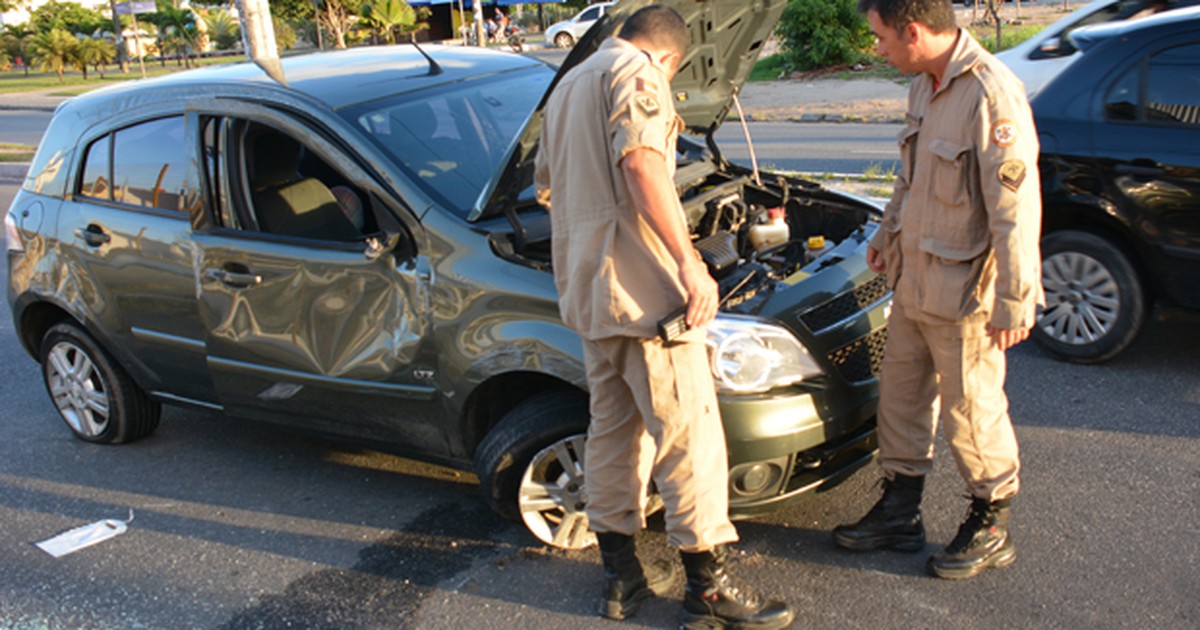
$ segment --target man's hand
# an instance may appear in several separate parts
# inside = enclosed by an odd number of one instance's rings
[[[998,328],[988,323],[987,328],[987,333],[992,337],[999,348],[1004,351],[1018,344],[1027,339],[1030,333],[1031,328],[1018,329],[1014,330]]]
[[[686,318],[687,325],[692,328],[708,324],[715,317],[719,304],[719,298],[718,285],[708,272],[707,267],[697,259],[694,263],[685,265],[680,272],[680,279],[688,296],[688,308]]]
[[[883,274],[886,270],[886,265],[884,257],[881,251],[869,245],[867,251],[867,263],[869,268],[874,272],[878,274]]]

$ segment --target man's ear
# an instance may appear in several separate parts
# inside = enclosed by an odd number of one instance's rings
[[[911,22],[903,28],[906,43],[914,44],[920,42],[923,38],[925,34],[922,25],[916,22]]]

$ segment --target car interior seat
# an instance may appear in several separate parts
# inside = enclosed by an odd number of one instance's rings
[[[283,134],[272,131],[261,131],[251,136],[250,151],[252,201],[260,230],[267,233],[316,239],[348,241],[360,239],[362,234],[346,216],[333,193],[318,179],[301,176],[297,171],[304,147],[297,141]]]

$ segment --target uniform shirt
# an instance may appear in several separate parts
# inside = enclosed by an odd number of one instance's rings
[[[555,88],[545,108],[535,176],[540,198],[550,209],[552,229],[552,258],[562,320],[587,340],[617,336],[652,337],[657,335],[656,321],[687,302],[677,265],[661,240],[632,204],[620,163],[629,152],[643,147],[663,154],[669,176],[674,176],[677,133],[683,126],[674,109],[667,75],[649,56],[625,40],[610,37],[592,56],[566,74]],[[683,206],[676,200],[677,211],[683,216]]]
[[[931,323],[958,322],[990,323],[1000,329],[1020,329],[1032,326],[1042,297],[1039,245],[1041,205],[1037,165],[1038,143],[1032,114],[1021,82],[962,28],[939,86],[927,72],[915,78],[910,87],[906,127],[899,135],[903,168],[872,245],[884,253],[888,276],[898,300],[921,319]]]

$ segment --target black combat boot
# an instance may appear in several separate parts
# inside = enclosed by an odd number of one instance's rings
[[[786,603],[764,598],[747,585],[734,585],[726,569],[728,551],[723,545],[710,552],[693,553],[681,552],[687,580],[680,624],[680,630],[738,629],[773,630],[787,627],[793,621],[794,613]]]
[[[643,600],[666,591],[674,584],[678,572],[673,564],[664,560],[656,561],[645,571],[636,554],[635,538],[630,535],[604,532],[597,534],[604,568],[605,588],[599,611],[600,615],[611,619],[622,620],[635,614]]]
[[[882,497],[861,520],[852,525],[837,526],[833,532],[835,543],[842,548],[859,551],[871,550],[883,547],[904,551],[918,551],[924,548],[926,538],[919,507],[924,487],[924,476],[910,476],[895,474],[893,479],[883,479],[884,488]]]
[[[990,567],[1007,567],[1015,561],[1015,546],[1007,531],[1012,497],[992,502],[978,498],[973,498],[967,517],[960,527],[957,534],[950,544],[930,557],[927,567],[931,574],[944,579],[964,579],[972,577]]]

